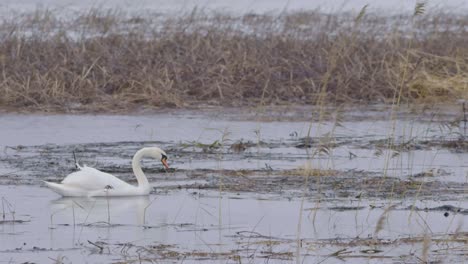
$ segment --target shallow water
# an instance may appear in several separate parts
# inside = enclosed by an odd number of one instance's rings
[[[454,126],[452,121],[459,113],[453,112],[452,116],[443,116],[443,121],[411,114],[404,115],[393,121],[388,121],[388,115],[382,115],[388,110],[376,111],[347,111],[341,121],[331,120],[319,122],[304,120],[310,110],[303,110],[297,119],[293,119],[290,114],[263,116],[241,113],[221,113],[214,111],[197,113],[186,111],[140,115],[0,115],[0,135],[1,161],[8,162],[9,166],[0,165],[0,171],[38,178],[49,176],[62,177],[74,167],[71,152],[75,151],[79,162],[95,166],[104,166],[100,163],[127,167],[134,152],[144,145],[158,145],[173,153],[170,163],[179,170],[217,169],[230,170],[290,170],[307,166],[319,169],[331,169],[343,171],[361,170],[404,179],[413,176],[435,171],[434,176],[443,177],[444,181],[466,182],[468,175],[468,143],[459,137],[465,133],[462,121]],[[233,145],[240,142],[246,145],[241,153],[234,151]],[[58,175],[51,175],[47,164],[53,164]],[[388,148],[390,138],[394,147]],[[303,139],[310,136],[310,142]],[[16,159],[16,154],[23,158]]]
[[[301,199],[285,200],[272,200],[261,195],[239,195],[214,191],[183,190],[143,197],[115,198],[60,198],[47,189],[27,186],[0,186],[0,191],[13,207],[15,212],[14,219],[28,221],[23,223],[2,224],[0,240],[2,259],[10,263],[20,263],[28,261],[44,263],[53,258],[66,257],[65,263],[90,260],[94,263],[105,263],[136,259],[145,257],[177,263],[189,263],[213,261],[239,256],[243,259],[257,261],[268,258],[271,263],[291,262],[297,257],[298,231],[300,236],[299,256],[302,260],[317,262],[326,259],[333,264],[342,260],[327,255],[344,248],[348,251],[342,257],[351,263],[359,263],[371,257],[396,261],[400,259],[414,260],[413,254],[420,254],[422,243],[416,239],[429,234],[434,238],[446,239],[446,245],[431,244],[431,252],[457,245],[463,241],[450,241],[450,235],[460,231],[467,216],[451,212],[446,218],[444,210],[428,211],[407,210],[405,202],[395,201],[396,206],[384,219],[381,231],[376,232],[376,226],[387,207],[387,202],[375,201],[373,210],[366,201],[340,200],[319,201],[305,200],[301,208]],[[434,208],[443,204],[431,201],[423,201],[415,206]],[[467,201],[445,201],[443,205],[449,204],[467,209]],[[361,252],[370,249],[383,251],[366,255]],[[165,256],[165,249],[171,249],[172,257]],[[103,246],[102,252],[91,243]],[[6,220],[14,218],[7,212]],[[430,253],[432,258],[437,259],[436,253]],[[462,246],[462,254],[468,253]],[[369,241],[357,243],[360,239]],[[451,256],[455,261],[460,257]],[[402,242],[389,243],[398,240]]]
[[[301,262],[308,263],[417,262],[424,258],[452,262],[463,262],[467,254],[468,231],[464,224],[468,210],[466,195],[468,188],[468,146],[463,138],[464,122],[455,122],[460,115],[456,110],[439,115],[400,113],[390,120],[386,110],[346,111],[338,121],[331,116],[318,124],[310,111],[257,113],[206,111],[178,111],[140,115],[30,115],[0,114],[0,176],[0,195],[2,199],[2,217],[0,224],[0,263],[47,262],[58,259],[66,263],[129,263],[143,261],[156,261],[160,263],[284,263]],[[41,180],[59,181],[74,169],[73,150],[78,161],[114,174],[134,184],[130,163],[131,157],[136,150],[147,145],[159,145],[168,152],[171,171],[162,171],[159,162],[144,160],[143,164],[154,189],[149,197],[63,199],[42,186]]]
[[[136,2],[125,0],[87,0],[79,1],[47,0],[3,0],[2,7],[7,10],[11,9],[25,11],[32,11],[38,8],[48,8],[52,10],[87,10],[98,7],[107,8],[122,9],[128,11],[137,11],[148,10],[167,13],[173,13],[190,12],[193,8],[241,13],[252,12],[275,12],[301,10],[312,10],[319,9],[327,12],[348,11],[352,11],[356,12],[369,3],[369,1],[361,0],[317,0],[313,1],[299,0],[291,0],[287,1],[275,0],[261,1],[243,0],[237,1],[215,0],[183,0],[167,1],[141,0]],[[390,0],[388,1],[374,1],[369,6],[369,10],[384,10],[387,12],[413,12],[415,2],[403,0]],[[434,0],[427,3],[429,10],[436,9],[447,9],[460,12],[468,7],[466,1],[460,0]]]

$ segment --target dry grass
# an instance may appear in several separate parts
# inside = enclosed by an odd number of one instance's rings
[[[307,164],[297,169],[283,171],[282,174],[286,176],[301,176],[312,177],[331,176],[335,176],[339,174],[339,172],[331,169],[316,169],[311,167],[311,166]]]
[[[327,15],[316,12],[303,12],[275,15],[248,14],[241,16],[214,13],[208,14],[195,11],[175,18],[155,14],[129,15],[118,11],[94,10],[63,18],[50,11],[39,10],[33,13],[3,19],[0,23],[0,107],[10,110],[74,111],[113,111],[163,107],[187,107],[201,105],[239,106],[265,104],[316,104],[320,99],[330,104],[343,103],[357,103],[392,102],[395,93],[400,93],[403,102],[450,101],[461,98],[468,99],[468,55],[467,37],[468,19],[450,14],[424,14],[414,18],[410,16],[387,17],[361,12],[357,18],[348,14]]]

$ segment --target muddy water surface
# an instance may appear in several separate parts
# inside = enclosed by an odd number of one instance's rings
[[[391,114],[387,107],[364,110],[331,111],[321,122],[307,109],[272,112],[203,111],[199,112],[181,111],[140,115],[1,115],[0,194],[2,198],[2,218],[0,222],[0,263],[51,262],[58,259],[64,263],[243,263],[247,262],[290,263],[314,263],[415,262],[426,259],[463,263],[467,253],[468,231],[464,224],[468,210],[467,197],[468,147],[464,123],[457,109],[416,114],[406,111]],[[149,197],[111,198],[62,198],[42,186],[42,180],[59,181],[74,169],[73,151],[79,162],[112,173],[125,180],[134,183],[130,162],[133,153],[142,146],[159,145],[168,152],[171,169],[165,172],[158,162],[149,160],[142,163],[154,189]]]

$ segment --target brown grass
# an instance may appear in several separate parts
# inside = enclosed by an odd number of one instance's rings
[[[348,14],[327,15],[316,12],[301,12],[276,15],[247,14],[242,16],[233,16],[225,14],[192,12],[175,18],[155,14],[131,15],[117,11],[93,10],[62,18],[50,11],[39,11],[0,21],[0,108],[10,110],[75,111],[112,111],[167,107],[188,107],[202,105],[243,106],[265,104],[316,104],[319,99],[329,103],[392,103],[395,93],[400,93],[403,102],[451,101],[462,98],[468,99],[468,33],[468,18],[442,13],[421,15],[415,18],[410,16],[386,17],[374,14],[359,14],[358,18]]]

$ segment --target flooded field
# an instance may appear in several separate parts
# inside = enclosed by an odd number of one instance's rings
[[[396,113],[384,105],[370,108],[326,109],[321,116],[319,110],[309,108],[244,111],[232,110],[177,111],[139,115],[32,115],[0,114],[0,148],[0,195],[2,199],[2,217],[0,221],[0,263],[343,263],[419,263],[423,261],[461,263],[467,258],[468,228],[464,225],[468,211],[468,148],[465,115],[459,106],[435,110],[400,109]],[[136,151],[145,146],[159,146],[168,153],[170,169],[166,172],[158,161],[144,160],[143,167],[153,188],[150,196],[119,198],[61,198],[43,185],[42,180],[58,182],[75,169],[73,152],[78,162],[111,173],[128,182],[137,184],[131,168],[131,158]]]

